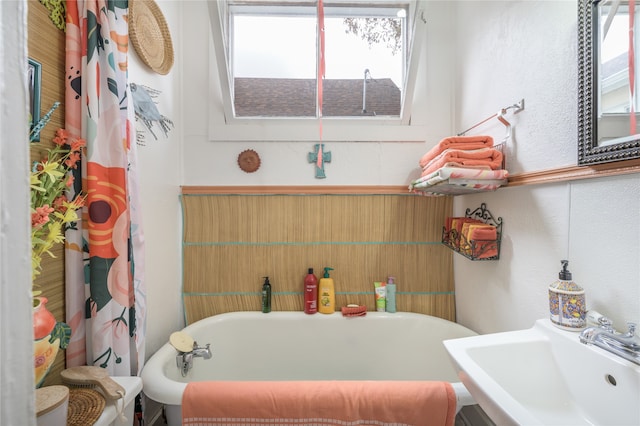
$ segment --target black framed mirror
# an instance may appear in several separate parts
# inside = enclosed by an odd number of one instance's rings
[[[578,0],[578,165],[592,165],[640,158],[640,119],[636,125],[636,119],[640,117],[640,94],[636,87],[640,82],[640,60],[639,49],[635,46],[640,46],[640,3],[636,6],[634,0]]]

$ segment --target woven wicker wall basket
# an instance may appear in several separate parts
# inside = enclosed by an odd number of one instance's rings
[[[129,34],[130,40],[137,53],[144,63],[157,73],[164,75],[168,73],[172,67],[174,62],[174,54],[170,32],[163,14],[157,4],[152,0],[129,0]]]

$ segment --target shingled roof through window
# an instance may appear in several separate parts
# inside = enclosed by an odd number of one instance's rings
[[[234,105],[236,117],[315,117],[315,101],[316,79],[236,78],[235,79],[234,91],[235,95]],[[362,116],[400,116],[401,94],[399,89],[390,78],[366,80],[366,112],[363,112],[363,79],[324,79],[323,84],[323,116],[345,117]]]

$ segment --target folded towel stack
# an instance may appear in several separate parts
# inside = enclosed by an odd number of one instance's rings
[[[483,259],[493,257],[497,255],[497,230],[495,226],[486,224],[473,224],[467,223],[463,228],[462,235],[464,236],[465,246],[460,248],[468,255],[477,259]]]
[[[430,188],[437,188],[438,194],[448,194],[467,193],[475,191],[491,191],[496,189],[507,182],[508,174],[507,170],[487,170],[470,168],[448,167],[443,167],[430,174],[422,177],[410,183],[409,190],[421,195],[430,195]]]
[[[494,225],[488,224],[476,219],[465,217],[451,217],[446,219],[443,238],[443,242],[455,249],[475,259],[485,259],[497,256],[498,252],[498,234],[497,229]]]
[[[508,174],[504,167],[504,157],[500,147],[494,146],[493,137],[486,135],[478,135],[476,136],[456,136],[444,138],[419,159],[419,164],[422,170],[420,179],[413,182],[409,188],[415,192],[431,192],[427,188],[439,185],[440,193],[456,194],[461,187],[462,193],[480,191],[495,190],[501,185],[506,183]],[[460,181],[456,175],[464,175],[464,181]],[[451,181],[451,176],[459,181]]]
[[[448,137],[443,139],[420,159],[420,164],[423,168],[432,159],[443,153],[446,149],[469,150],[473,150],[493,147],[493,138],[490,136],[462,136]]]
[[[503,160],[503,153],[493,146],[493,137],[484,135],[486,136],[464,136],[448,137],[443,139],[420,159],[419,163],[422,169],[422,176],[426,176],[443,167],[459,167],[489,170],[497,170],[502,168]]]
[[[463,228],[466,223],[482,224],[482,222],[476,219],[465,217],[447,217],[445,224],[445,242],[449,245],[459,251],[462,243],[461,238],[463,232]]]
[[[426,176],[443,167],[455,167],[470,168],[484,170],[497,170],[501,168],[502,164],[503,154],[498,150],[494,148],[481,148],[483,149],[471,150],[448,149],[423,166],[421,176]]]

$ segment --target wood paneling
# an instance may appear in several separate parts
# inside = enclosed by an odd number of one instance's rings
[[[525,173],[510,176],[508,180],[508,187],[524,185],[547,184],[561,182],[604,177],[625,175],[627,174],[640,173],[640,159],[629,160],[602,164],[589,166],[571,166]]]

